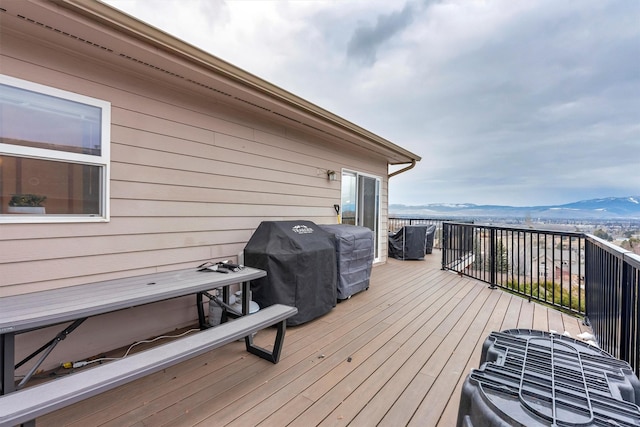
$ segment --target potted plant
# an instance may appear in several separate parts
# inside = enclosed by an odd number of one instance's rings
[[[8,213],[17,213],[40,214],[45,214],[45,207],[41,204],[46,200],[46,196],[31,194],[13,194],[9,202]]]

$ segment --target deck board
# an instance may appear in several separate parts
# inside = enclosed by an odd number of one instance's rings
[[[461,392],[462,382],[471,369],[477,368],[481,355],[482,344],[491,331],[502,330],[502,326],[509,307],[511,296],[505,293],[500,293],[499,298],[494,307],[491,315],[485,325],[478,339],[472,343],[472,340],[466,340],[472,345],[472,349],[470,353],[465,366],[461,371],[461,379],[453,390],[445,408],[440,417],[439,424],[445,426],[452,426],[456,424],[458,413],[458,398]]]
[[[440,270],[438,251],[423,261],[400,261],[391,259],[384,265],[374,267],[370,288],[339,304],[328,314],[305,324],[288,328],[280,363],[274,365],[245,352],[243,342],[237,342],[38,419],[38,426],[191,426],[195,425],[264,426],[400,426],[455,426],[462,382],[470,370],[478,366],[482,344],[491,331],[515,328],[567,331],[574,336],[587,329],[579,319],[487,286],[475,280]],[[272,343],[275,329],[259,332],[255,339],[257,344],[267,346]]]

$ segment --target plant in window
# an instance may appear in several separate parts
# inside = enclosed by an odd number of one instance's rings
[[[41,205],[46,199],[47,197],[42,195],[28,194],[13,194],[8,204],[9,204],[8,213],[21,214],[45,214],[45,207]]]
[[[31,194],[13,194],[9,202],[9,206],[22,207],[41,207],[43,202],[46,200],[46,196]]]

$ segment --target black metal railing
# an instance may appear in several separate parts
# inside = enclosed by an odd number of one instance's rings
[[[442,222],[442,268],[460,273],[488,283],[493,287],[501,287],[524,297],[551,305],[561,310],[584,316],[591,326],[600,348],[629,363],[640,376],[640,257],[589,234],[520,228],[513,228],[471,224]]]
[[[578,233],[503,227],[484,225],[453,223],[443,223],[442,268],[456,271],[488,283],[493,287],[501,287],[530,299],[543,302],[563,310],[577,314],[585,314],[584,274],[585,268],[585,235]]]
[[[630,363],[635,369],[636,375],[640,375],[640,332],[639,328],[640,318],[640,256],[613,245],[594,236],[588,235],[586,243],[586,284],[587,308],[586,315],[600,347],[617,357]]]
[[[450,221],[450,219],[434,218],[413,218],[409,217],[405,218],[401,217],[388,217],[388,232],[396,232],[406,225],[436,225],[436,230],[434,236],[434,248],[441,249],[442,233],[442,224],[446,221]],[[472,220],[459,220],[456,222],[467,223],[473,223]]]

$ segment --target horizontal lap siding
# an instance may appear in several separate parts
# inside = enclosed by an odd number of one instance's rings
[[[206,247],[199,253],[206,258],[215,253],[233,256],[263,219],[311,219],[320,223],[336,222],[332,205],[340,201],[340,181],[329,182],[324,172],[328,169],[339,170],[343,167],[383,175],[387,166],[378,159],[376,164],[358,153],[346,151],[337,144],[309,136],[303,141],[282,136],[300,133],[250,113],[243,113],[219,103],[207,103],[204,97],[175,91],[172,87],[122,73],[108,72],[97,64],[56,53],[38,46],[15,40],[22,48],[6,51],[11,58],[3,62],[3,72],[10,75],[14,66],[21,78],[68,89],[112,102],[111,189],[111,209],[112,223],[126,217],[134,221],[142,217],[148,231],[140,233],[133,227],[98,224],[48,224],[46,236],[40,235],[41,226],[7,224],[0,240],[1,251],[0,262],[7,264],[8,285],[30,284],[29,289],[39,289],[32,282],[42,280],[43,273],[25,277],[23,264],[36,259],[47,262],[50,279],[59,281],[68,276],[70,284],[80,282],[79,277],[107,274],[111,277],[119,270],[125,275],[132,274],[131,265],[152,266],[144,259],[147,251],[175,250],[180,245],[185,248],[184,256],[175,257],[170,265],[178,265],[193,260],[193,247]],[[94,263],[79,262],[83,257],[129,253],[132,257],[128,263],[115,265],[104,271]],[[184,222],[195,218],[215,218],[217,234],[200,221],[197,229],[184,229]],[[16,53],[38,57],[41,66],[25,66]],[[79,263],[78,268],[56,268],[55,262],[74,257]],[[229,251],[211,250],[215,245],[231,245]],[[25,246],[15,248],[16,237],[25,242]],[[25,291],[4,288],[5,294]],[[126,236],[121,236],[119,227],[125,227]],[[163,220],[157,227],[152,227],[155,220]],[[82,75],[74,75],[81,64]],[[72,239],[80,244],[68,245]],[[98,76],[106,81],[95,82]]]
[[[9,32],[1,34],[0,73],[109,101],[112,105],[111,142],[111,221],[107,223],[49,224],[1,224],[0,237],[0,296],[193,266],[205,260],[235,258],[262,220],[306,219],[319,223],[336,223],[333,204],[340,203],[340,181],[327,181],[326,170],[350,169],[383,177],[381,199],[385,207],[387,198],[386,161],[366,150],[349,148],[344,141],[331,141],[290,128],[255,111],[245,111],[220,102],[220,98],[186,91],[171,83],[161,81],[164,76],[133,73],[102,60],[94,60]],[[109,316],[109,327],[120,331],[98,343],[93,336],[101,321],[94,321],[74,332],[76,341],[86,345],[58,347],[49,360],[57,361],[85,357],[141,339],[140,329],[145,330],[144,338],[187,324],[195,319],[192,300],[183,298],[172,304],[137,308]],[[37,332],[18,336],[18,353],[32,351],[34,342],[42,343],[45,334]],[[127,327],[134,320],[137,328]]]

